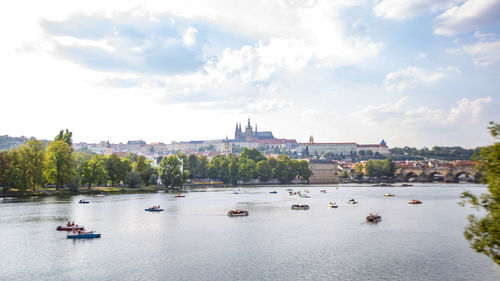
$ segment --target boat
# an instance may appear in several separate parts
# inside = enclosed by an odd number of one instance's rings
[[[320,193],[326,193],[326,190],[322,189],[321,191],[320,189]]]
[[[418,200],[411,200],[407,203],[412,204],[422,204],[422,202]]]
[[[272,192],[268,192],[271,194],[277,194],[277,191],[270,191]]]
[[[350,204],[356,204],[359,202],[355,201],[355,199],[351,199],[347,202]]]
[[[372,222],[377,223],[382,220],[382,217],[378,214],[374,213],[370,213],[366,218],[367,223],[368,222]]]
[[[87,204],[91,202],[84,200],[86,199],[82,199],[78,202],[81,204]]]
[[[232,210],[228,211],[227,216],[233,217],[234,216],[248,216],[249,214],[249,212],[245,210],[239,210],[235,209],[237,210]]]
[[[105,192],[100,192],[102,193],[96,194],[95,193],[94,197],[103,197],[107,196],[103,193]]]
[[[61,231],[69,231],[80,230],[84,230],[84,226],[72,225],[70,226],[58,226],[56,229],[56,230]]]
[[[394,194],[388,193],[383,195],[386,197],[392,197],[396,195]]]
[[[67,235],[67,239],[83,239],[100,238],[101,236],[101,234],[94,233],[94,231],[90,231],[92,232],[80,232],[76,234],[73,234]]]
[[[330,207],[328,208],[338,208],[338,206],[336,202],[332,202],[334,203],[330,202],[328,206]]]
[[[234,194],[239,194],[239,192],[237,191],[233,191]]]
[[[294,204],[296,205],[292,205],[291,209],[294,210],[308,210],[309,208],[309,206],[308,205],[304,205]]]
[[[403,187],[407,187],[414,186],[412,184],[408,184],[404,183],[400,185]]]
[[[152,212],[159,212],[164,211],[164,209],[158,208],[146,208],[145,211]]]
[[[287,188],[289,189],[284,190],[290,192],[294,190],[291,188]]]
[[[178,194],[176,195],[175,196],[175,197],[180,198],[186,197],[184,196],[186,195]]]

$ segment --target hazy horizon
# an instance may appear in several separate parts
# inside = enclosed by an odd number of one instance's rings
[[[0,46],[1,70],[4,78],[0,86],[1,124],[0,135],[35,137],[41,139],[52,139],[62,129],[70,129],[75,142],[95,142],[106,140],[115,143],[141,139],[147,143],[232,138],[236,122],[246,125],[247,118],[262,131],[272,131],[276,138],[286,138],[306,142],[311,134],[317,142],[335,142],[378,143],[383,139],[392,147],[461,146],[467,148],[489,145],[493,140],[487,131],[488,121],[500,122],[500,17],[500,0],[432,0],[276,1],[149,1],[94,1],[70,2],[60,0],[8,2],[0,13],[0,29],[5,39]]]

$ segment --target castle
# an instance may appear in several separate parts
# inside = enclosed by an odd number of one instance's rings
[[[257,127],[257,123],[255,126],[255,132],[253,129],[251,125],[250,124],[250,119],[248,119],[248,123],[246,127],[244,132],[243,132],[241,127],[241,123],[236,123],[235,135],[234,140],[237,141],[256,141],[268,139],[274,139],[274,137],[271,131],[268,131],[258,132]]]

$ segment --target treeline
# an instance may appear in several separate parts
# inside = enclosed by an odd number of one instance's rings
[[[188,177],[192,179],[201,178],[217,179],[225,183],[237,184],[239,180],[248,181],[254,179],[258,179],[263,182],[273,179],[277,179],[281,183],[289,183],[296,178],[308,180],[312,173],[308,166],[308,162],[304,160],[291,159],[285,154],[279,155],[277,159],[271,157],[267,158],[257,149],[249,149],[244,147],[240,155],[231,154],[229,155],[216,155],[209,162],[205,156],[190,155],[186,157],[181,157],[184,162],[184,168],[188,173]]]
[[[395,173],[396,167],[394,161],[390,157],[383,160],[369,160],[365,162],[356,164],[354,170],[355,176],[359,179],[364,176],[371,177],[371,178],[375,177],[379,178],[384,177],[393,178]]]
[[[426,158],[431,158],[435,159],[451,161],[456,160],[472,160],[473,156],[479,154],[480,148],[472,149],[466,149],[457,146],[453,147],[449,147],[435,146],[430,149],[425,147],[421,149],[406,146],[402,148],[395,147],[390,149],[391,154],[394,159],[401,160],[420,160]]]
[[[298,161],[281,154],[278,159],[270,158],[266,159],[263,154],[256,150],[244,148],[240,156],[234,155],[217,155],[209,161],[206,156],[201,156],[180,154],[163,157],[156,168],[152,161],[141,155],[131,154],[121,157],[116,154],[107,156],[72,151],[72,133],[67,130],[59,133],[54,140],[45,145],[45,141],[31,139],[25,144],[7,151],[0,151],[0,186],[5,191],[9,189],[16,189],[22,192],[52,185],[57,189],[66,186],[76,191],[82,184],[89,188],[94,185],[118,186],[124,184],[130,187],[156,185],[160,182],[166,186],[180,186],[189,178],[206,178],[227,183],[237,184],[239,180],[247,181],[253,179],[259,179],[264,182],[275,177],[282,183],[288,183],[297,177],[307,180],[312,174],[306,161]]]

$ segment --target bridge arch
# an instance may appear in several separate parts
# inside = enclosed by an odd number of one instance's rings
[[[416,181],[418,179],[419,175],[413,171],[411,171],[407,173],[406,174],[404,177],[404,181]]]
[[[445,174],[444,176],[441,172],[435,171],[433,172],[432,172],[428,175],[427,180],[430,182],[438,181],[439,182],[444,182],[445,180]]]
[[[455,173],[454,177],[454,181],[457,182],[462,181],[473,182],[475,181],[475,177],[469,173],[465,171],[460,171],[456,173]]]

